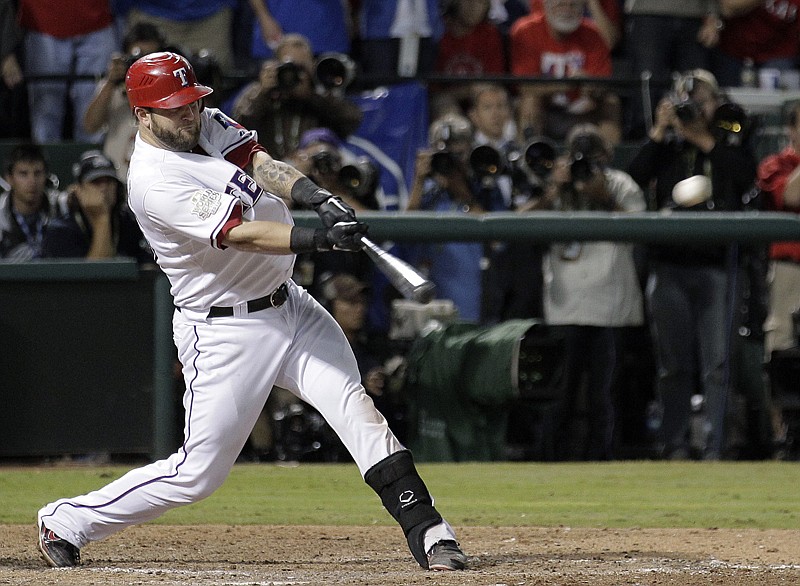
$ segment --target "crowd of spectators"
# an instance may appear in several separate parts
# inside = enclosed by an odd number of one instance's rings
[[[787,149],[759,163],[753,148],[752,119],[726,96],[725,88],[746,85],[800,89],[800,0],[326,0],[82,1],[0,0],[0,139],[19,143],[5,162],[0,200],[1,256],[9,261],[66,255],[100,259],[124,254],[147,264],[150,254],[124,204],[127,165],[136,128],[124,90],[125,69],[141,55],[167,49],[186,54],[206,82],[221,89],[209,98],[244,127],[255,130],[271,156],[287,160],[359,211],[388,209],[442,211],[471,214],[541,210],[682,211],[798,210],[798,109],[790,110]],[[769,249],[775,281],[751,267],[768,254],[734,247],[634,246],[615,243],[559,243],[547,246],[516,242],[437,242],[399,250],[434,280],[439,296],[453,301],[461,319],[483,324],[533,317],[565,330],[571,375],[560,425],[565,427],[580,392],[587,392],[589,430],[586,445],[566,457],[612,459],[615,428],[613,396],[625,350],[623,328],[645,329],[652,344],[654,400],[662,422],[653,440],[662,457],[719,459],[731,453],[724,430],[728,424],[731,387],[738,379],[729,357],[754,338],[764,357],[797,345],[792,317],[800,305],[796,244],[778,243]],[[424,87],[425,145],[414,145],[413,172],[402,178],[402,162],[365,154],[365,144],[354,139],[381,88],[413,81]],[[322,275],[347,274],[359,280],[358,305],[371,295],[366,327],[385,333],[392,294],[358,254],[335,253],[298,259],[296,280],[320,296]],[[40,145],[63,141],[88,143],[71,177],[53,178]],[[781,431],[749,430],[763,455]],[[615,150],[622,144],[636,146],[629,168],[615,168]],[[769,409],[768,390],[760,387],[748,395],[761,411]],[[706,411],[703,438],[692,436],[698,405]],[[770,316],[761,323],[739,328],[741,314]],[[386,183],[387,173],[403,184],[403,193]]]
[[[666,3],[655,0],[422,0],[305,0],[301,3],[279,0],[208,0],[190,3],[118,0],[67,1],[51,6],[39,0],[0,1],[2,101],[9,124],[3,125],[0,138],[31,138],[35,143],[70,139],[94,143],[106,135],[101,116],[86,111],[96,98],[95,79],[103,78],[115,85],[121,65],[153,47],[136,47],[143,24],[158,30],[161,38],[145,40],[186,53],[200,70],[211,64],[226,81],[228,99],[250,81],[267,81],[262,66],[282,60],[279,49],[285,36],[297,34],[306,40],[313,57],[337,52],[354,60],[361,87],[400,77],[509,75],[551,79],[612,77],[632,81],[648,73],[653,103],[663,93],[673,72],[700,68],[712,71],[723,88],[741,85],[744,69],[779,70],[784,76],[764,76],[764,83],[797,85],[797,57],[800,47],[795,0],[683,0]],[[576,122],[597,123],[612,142],[643,137],[651,120],[634,84],[616,92],[601,81],[594,83],[522,83],[512,87],[520,131],[563,139],[569,127]],[[468,84],[430,84],[433,118],[454,104],[463,106],[468,98]],[[313,58],[306,58],[305,68],[313,68]]]

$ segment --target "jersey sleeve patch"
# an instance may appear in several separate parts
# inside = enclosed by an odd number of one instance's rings
[[[192,195],[191,200],[192,208],[191,213],[204,221],[210,218],[219,210],[222,199],[222,194],[210,188],[198,190]]]
[[[224,129],[232,128],[244,130],[244,129],[240,124],[229,117],[220,111],[215,111],[212,116],[213,119],[221,125]]]

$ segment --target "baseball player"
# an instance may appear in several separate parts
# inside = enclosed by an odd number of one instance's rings
[[[190,62],[177,54],[165,52],[144,56],[131,66],[125,79],[128,97],[139,126],[128,174],[129,204],[170,283],[175,306],[173,330],[186,384],[184,442],[171,457],[134,470],[97,491],[48,504],[38,512],[39,548],[50,566],[67,567],[80,564],[80,548],[129,526],[153,519],[170,509],[206,498],[223,483],[241,450],[274,384],[287,389],[320,411],[352,455],[362,476],[403,530],[414,558],[422,567],[434,570],[462,570],[467,562],[450,525],[440,516],[408,450],[398,441],[363,389],[356,361],[344,335],[332,317],[291,278],[295,254],[309,251],[359,250],[358,236],[366,232],[366,226],[357,220],[353,210],[292,167],[269,156],[252,133],[216,109],[203,107],[203,98],[214,90],[198,83]],[[325,227],[316,229],[295,226],[283,198],[317,210]]]

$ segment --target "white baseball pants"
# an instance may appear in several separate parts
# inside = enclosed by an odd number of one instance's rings
[[[39,511],[39,522],[79,548],[127,527],[153,519],[174,507],[195,502],[210,495],[223,483],[246,441],[274,384],[287,389],[317,409],[341,438],[363,476],[370,467],[403,448],[362,387],[356,361],[340,326],[306,291],[290,282],[290,296],[283,306],[244,315],[206,319],[204,315],[176,310],[173,321],[174,335],[186,383],[184,443],[177,452],[166,459],[135,469],[95,492],[50,503]],[[431,538],[454,538],[450,527],[445,523],[430,530]]]

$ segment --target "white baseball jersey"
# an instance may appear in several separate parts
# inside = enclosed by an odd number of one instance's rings
[[[207,108],[201,112],[201,136],[199,145],[207,154],[167,151],[148,144],[137,136],[128,176],[129,204],[171,285],[175,306],[205,312],[212,306],[233,306],[268,294],[291,277],[295,255],[255,254],[222,247],[219,241],[222,228],[239,205],[244,220],[265,220],[293,224],[291,213],[280,198],[264,191],[240,167],[225,158],[230,158],[245,166],[255,143],[255,133],[245,130],[218,110]]]

